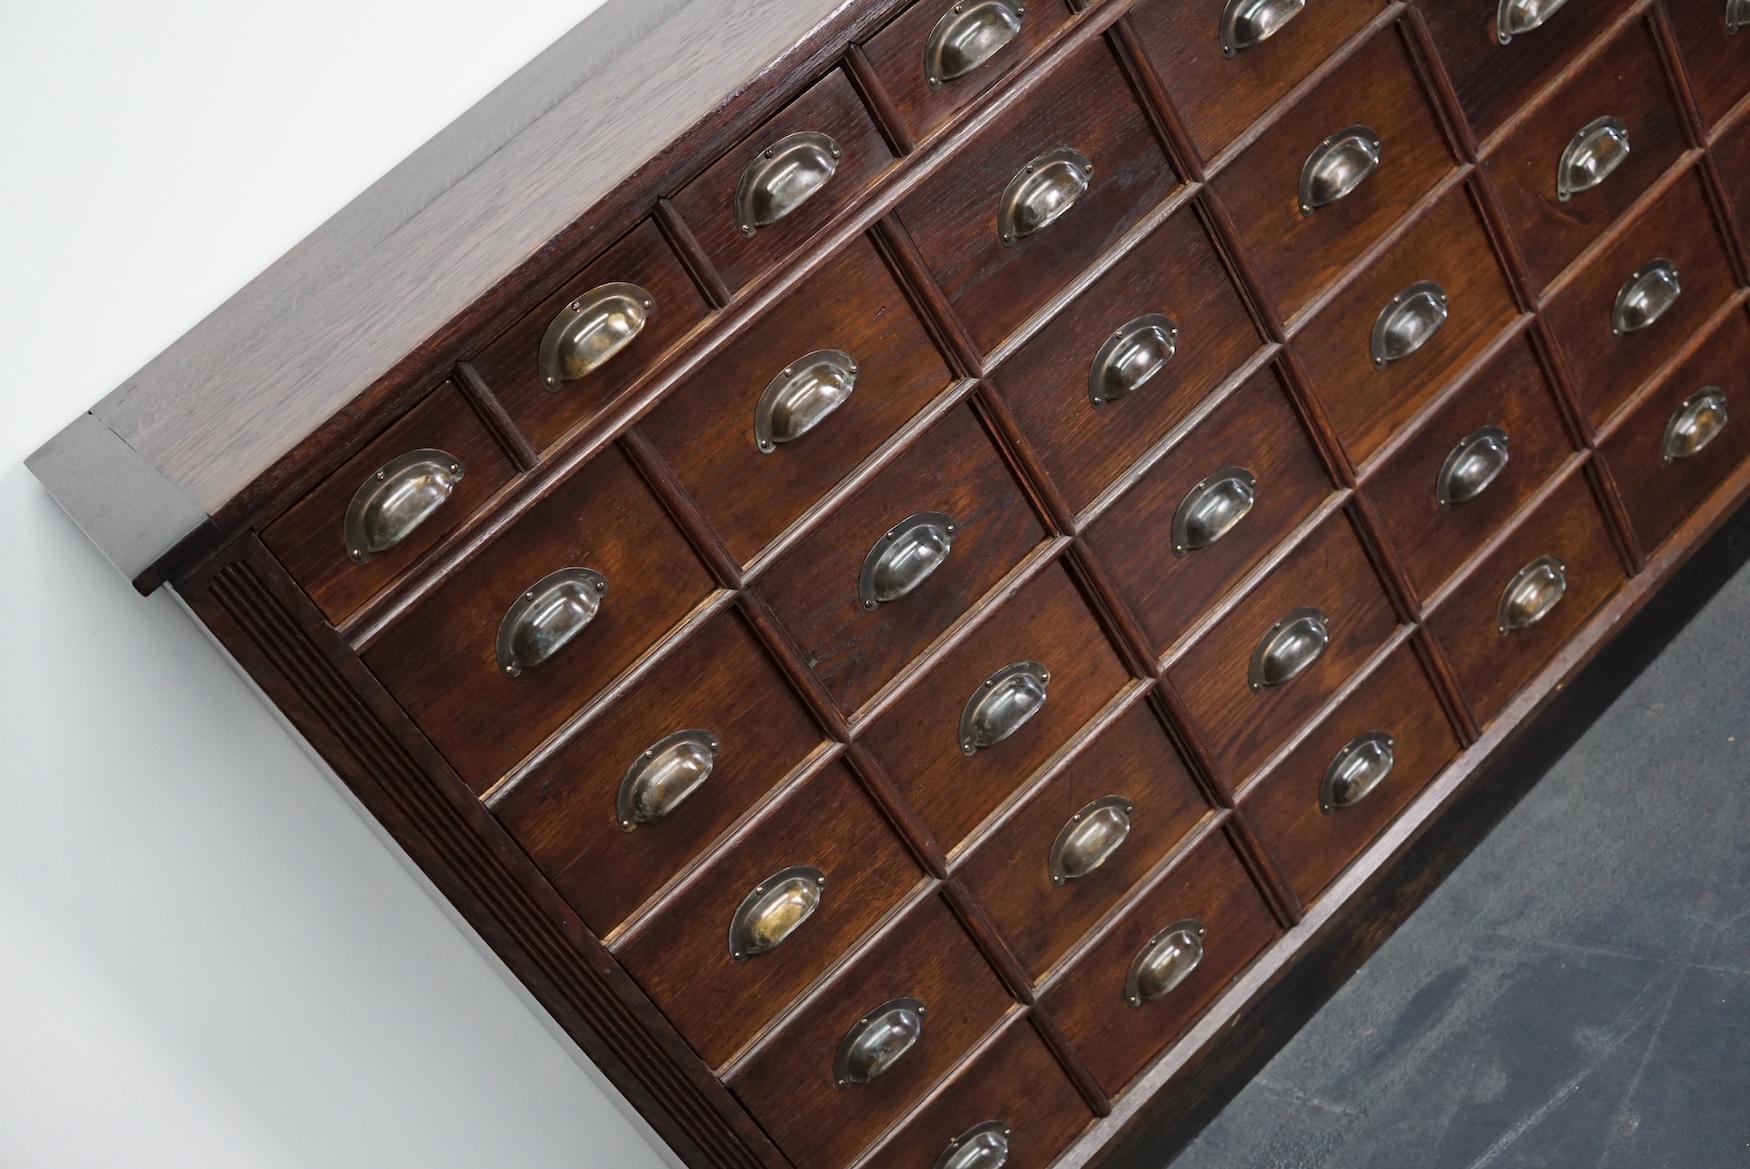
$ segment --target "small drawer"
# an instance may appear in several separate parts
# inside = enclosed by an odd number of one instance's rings
[[[1134,8],[1130,21],[1147,57],[1152,61],[1201,158],[1212,159],[1383,9],[1378,0],[1245,0],[1145,0]]]
[[[732,1089],[795,1165],[832,1169],[846,1164],[910,1108],[1000,1021],[1013,1002],[948,907],[934,895],[920,903],[775,1030],[726,1079]]]
[[[525,436],[539,450],[546,450],[569,430],[599,416],[650,369],[662,355],[710,314],[708,305],[653,221],[646,220],[494,341],[474,359],[475,368]]]
[[[1281,760],[1245,792],[1238,807],[1302,903],[1309,904],[1399,814],[1460,749],[1456,735],[1410,645],[1392,652]]]
[[[1153,467],[1090,527],[1086,538],[1159,654],[1166,651],[1248,571],[1258,563],[1332,493],[1331,483],[1274,369],[1265,367],[1242,385],[1164,455]]]
[[[615,949],[618,959],[708,1065],[720,1067],[897,904],[924,876],[904,845],[843,763],[832,763],[814,775],[664,903]]]
[[[1750,92],[1750,45],[1746,45],[1745,34],[1750,33],[1750,14],[1739,0],[1675,0],[1665,6],[1698,107],[1709,127],[1716,125]]]
[[[1566,357],[1581,403],[1596,426],[1625,403],[1729,297],[1735,284],[1698,170],[1686,174],[1549,301],[1543,312],[1551,333]]]
[[[1136,703],[1098,734],[973,851],[957,871],[1030,975],[1037,980],[1198,823],[1208,807],[1148,704]]]
[[[1582,50],[1631,6],[1633,0],[1586,0],[1580,3],[1549,3],[1538,0],[1417,0],[1434,44],[1451,78],[1464,113],[1479,139],[1489,138],[1509,117],[1531,102],[1539,89],[1565,71]]]
[[[751,559],[952,382],[947,366],[871,243],[859,238],[709,360],[640,424],[739,561]]]
[[[1536,289],[1547,285],[1676,162],[1686,148],[1683,122],[1669,88],[1657,43],[1646,21],[1637,21],[1624,28],[1598,56],[1561,84],[1529,118],[1505,137],[1482,164],[1508,224]]]
[[[1711,155],[1722,181],[1725,196],[1742,237],[1750,239],[1750,116],[1745,116],[1713,143]]]
[[[1047,1169],[1094,1117],[1031,1023],[1018,1018],[938,1090],[933,1097],[863,1163],[870,1166],[964,1169]],[[982,1160],[972,1159],[977,1149],[989,1149]],[[961,1162],[950,1157],[963,1150]]]
[[[1512,293],[1465,187],[1451,190],[1413,227],[1299,329],[1293,341],[1311,385],[1352,460],[1364,462],[1468,362],[1476,358],[1517,315]]]
[[[1033,315],[1179,183],[1108,43],[1100,38],[1077,52],[1005,111],[899,206],[898,216],[976,345],[987,354]]]
[[[263,531],[263,541],[333,625],[340,623],[413,564],[512,477],[515,470],[500,446],[455,386],[445,382]]]
[[[988,91],[1025,61],[1072,16],[1062,0],[919,0],[862,47],[901,121],[915,141],[923,142],[981,94]]]
[[[1427,600],[1507,523],[1513,513],[1557,471],[1574,450],[1531,341],[1521,335],[1478,369],[1385,460],[1366,474],[1362,487],[1418,596]]]
[[[1642,552],[1651,553],[1750,455],[1750,322],[1741,310],[1732,312],[1714,332],[1700,342],[1693,355],[1623,417],[1621,422],[1600,445],[1622,496]]]
[[[1256,769],[1344,684],[1360,665],[1388,640],[1398,619],[1346,514],[1329,516],[1169,667],[1169,674],[1218,778],[1233,786]]]
[[[395,621],[364,652],[365,662],[471,787],[483,792],[710,595],[713,581],[619,448],[609,448],[563,482]]]
[[[893,154],[843,71],[835,69],[780,111],[674,196],[674,203],[719,276],[733,293],[807,244],[828,222],[850,206],[893,161]]]
[[[731,610],[712,618],[532,771],[491,802],[494,814],[598,935],[608,935],[791,772],[820,743],[820,733],[739,615]]]
[[[1224,833],[1216,830],[1199,843],[1135,903],[1097,943],[1056,979],[1040,1000],[1107,1094],[1116,1096],[1162,1051],[1181,1036],[1227,985],[1279,934],[1279,927]]]
[[[959,405],[759,577],[758,586],[816,674],[845,710],[854,711],[991,589],[1045,536],[1045,531],[971,411]]]
[[[1472,569],[1430,615],[1426,623],[1447,654],[1460,687],[1480,723],[1489,723],[1524,684],[1529,681],[1624,580],[1623,570],[1585,476],[1576,471]]]
[[[1262,343],[1259,336],[1195,209],[1185,208],[1173,216],[1083,292],[999,369],[994,383],[1072,509],[1079,512],[1183,418]]]
[[[1420,83],[1398,24],[1383,29],[1296,105],[1292,113],[1275,123],[1211,181],[1232,219],[1242,251],[1251,259],[1261,285],[1285,319],[1293,319],[1312,298],[1455,167],[1434,110]]]
[[[1129,680],[1125,669],[1062,566],[1053,564],[1002,602],[979,627],[930,665],[922,678],[874,720],[862,737],[894,783],[944,849],[951,851],[1042,763],[1108,703]]]

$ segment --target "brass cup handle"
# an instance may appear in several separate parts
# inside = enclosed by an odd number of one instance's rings
[[[1094,407],[1099,408],[1118,401],[1142,388],[1159,374],[1176,355],[1179,332],[1177,325],[1164,314],[1150,313],[1135,318],[1113,332],[1098,349],[1091,365],[1089,379],[1089,398]]]
[[[742,962],[770,952],[782,944],[813,915],[821,903],[826,877],[819,869],[807,866],[795,866],[780,870],[759,883],[746,896],[732,917],[728,933],[728,948],[733,961]]]
[[[1172,552],[1176,559],[1208,547],[1225,537],[1249,514],[1256,502],[1258,484],[1252,473],[1242,468],[1229,466],[1200,481],[1190,489],[1175,510],[1171,529]]]
[[[1566,202],[1577,194],[1600,186],[1627,160],[1631,152],[1629,133],[1625,123],[1613,116],[1603,116],[1592,121],[1579,131],[1564,150],[1557,167],[1557,193],[1559,201]]]
[[[780,445],[797,440],[814,429],[848,401],[855,388],[858,366],[854,358],[840,350],[817,350],[804,355],[782,369],[767,385],[755,408],[754,433],[757,450],[767,454],[775,452]]]
[[[1412,285],[1395,296],[1381,311],[1373,328],[1370,345],[1372,364],[1377,371],[1413,355],[1433,339],[1449,318],[1449,300],[1444,290],[1437,282],[1423,281]]]
[[[1659,259],[1637,270],[1621,287],[1612,311],[1612,330],[1617,335],[1631,334],[1650,327],[1663,317],[1678,301],[1682,292],[1680,272],[1670,260]]]
[[[1297,609],[1270,627],[1257,643],[1248,670],[1248,686],[1253,693],[1286,684],[1302,674],[1314,664],[1328,647],[1330,639],[1328,618],[1320,611],[1311,607]]]
[[[1662,440],[1663,460],[1668,463],[1698,455],[1721,434],[1729,420],[1726,397],[1722,388],[1710,386],[1687,399],[1673,414],[1668,421]]]
[[[951,1140],[935,1162],[932,1169],[1002,1169],[1008,1160],[1013,1132],[1009,1124],[999,1120],[990,1120],[975,1126]]]
[[[1516,573],[1503,591],[1498,607],[1497,621],[1498,631],[1503,636],[1532,626],[1543,620],[1563,599],[1567,586],[1565,563],[1554,556],[1544,555],[1536,558]]]
[[[1195,919],[1182,919],[1171,924],[1148,940],[1135,956],[1127,975],[1124,993],[1126,1002],[1134,1007],[1162,998],[1183,983],[1197,968],[1204,956],[1205,926]]]
[[[1116,795],[1108,795],[1092,801],[1072,815],[1064,824],[1054,840],[1047,857],[1048,876],[1052,884],[1060,887],[1070,881],[1081,879],[1101,867],[1124,843],[1130,833],[1135,808],[1130,800]]]
[[[971,695],[964,706],[959,723],[958,740],[962,752],[967,755],[995,746],[1013,735],[1042,710],[1047,700],[1050,671],[1038,661],[1019,661],[1006,666],[991,675]]]
[[[1472,501],[1484,493],[1507,467],[1510,460],[1510,439],[1507,433],[1497,426],[1485,425],[1460,440],[1446,458],[1436,478],[1436,500],[1440,509],[1444,510]]]
[[[1728,34],[1735,34],[1741,30],[1750,27],[1750,0],[1727,0],[1726,7],[1726,25]]]
[[[1220,22],[1220,43],[1224,55],[1230,58],[1256,47],[1277,33],[1304,10],[1306,0],[1228,0]]]
[[[907,517],[876,540],[869,551],[859,572],[858,595],[864,610],[871,611],[907,596],[920,586],[945,563],[950,553],[957,526],[947,515],[934,512],[920,512]]]
[[[739,231],[750,238],[760,229],[778,223],[817,195],[832,178],[842,157],[842,148],[830,135],[815,131],[804,131],[785,136],[760,152],[742,171],[733,200],[733,214]]]
[[[1497,18],[1497,41],[1503,45],[1507,44],[1516,36],[1540,28],[1566,4],[1568,0],[1500,0]]]
[[[616,796],[616,818],[622,830],[631,831],[641,825],[654,823],[667,817],[709,779],[721,746],[718,737],[705,730],[687,729],[664,736],[646,748],[625,772]]]
[[[933,91],[979,69],[1010,43],[1021,31],[1025,18],[1025,6],[1015,0],[964,0],[954,4],[938,21],[925,43],[923,69],[927,84]]]
[[[599,369],[632,343],[655,315],[655,302],[650,293],[633,283],[615,282],[598,286],[577,297],[559,311],[544,334],[538,350],[538,365],[542,381],[552,391],[563,383],[578,380]]]
[[[1047,151],[1029,162],[1011,178],[1000,199],[996,215],[998,237],[1005,246],[1037,233],[1056,222],[1073,208],[1092,183],[1093,163],[1079,151],[1066,147]]]
[[[369,475],[354,494],[343,516],[343,540],[353,563],[366,564],[371,556],[395,546],[434,514],[448,500],[465,475],[465,467],[457,457],[439,449],[425,448],[401,454]]]
[[[506,611],[497,634],[496,659],[504,675],[514,677],[549,660],[581,633],[596,617],[609,586],[605,578],[593,569],[572,567],[553,572],[526,588]]]
[[[1327,814],[1353,806],[1365,798],[1386,779],[1395,764],[1395,739],[1384,731],[1370,731],[1351,740],[1333,758],[1322,778],[1320,788],[1320,810]]]
[[[835,1054],[834,1065],[835,1084],[840,1088],[867,1083],[889,1072],[920,1040],[927,1010],[923,1003],[914,998],[904,997],[883,1003],[857,1021],[845,1034]]]
[[[1382,142],[1374,131],[1363,125],[1355,125],[1339,131],[1323,140],[1311,153],[1303,166],[1299,186],[1299,205],[1302,216],[1309,216],[1318,210],[1348,197],[1378,169],[1382,156]]]

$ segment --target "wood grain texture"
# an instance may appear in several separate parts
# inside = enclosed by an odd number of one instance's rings
[[[1725,21],[1725,4],[1702,0],[1670,0],[1664,6],[1677,41],[1695,100],[1706,125],[1715,126],[1741,99],[1750,94],[1750,46],[1746,45],[1742,31],[1734,35],[1727,32]]]
[[[1711,154],[1721,178],[1724,194],[1736,219],[1741,238],[1750,238],[1750,114],[1740,118],[1715,141]]]

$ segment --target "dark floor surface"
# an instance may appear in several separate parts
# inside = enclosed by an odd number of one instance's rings
[[[1173,1163],[1174,1169],[1730,1169],[1750,1166],[1750,568],[1741,569],[1431,897]]]

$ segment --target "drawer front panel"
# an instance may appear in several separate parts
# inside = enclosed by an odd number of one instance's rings
[[[910,911],[902,922],[848,965],[822,992],[787,1020],[729,1078],[727,1082],[795,1164],[831,1169],[845,1164],[920,1098],[999,1022],[1012,1001],[953,914],[939,898],[931,896]],[[874,1079],[837,1081],[855,1062],[838,1058],[860,1020],[878,1018],[882,1005],[909,998],[922,1006],[921,1027],[910,1047]]]
[[[1044,530],[969,408],[956,407],[767,571],[757,584],[815,672],[845,710],[855,710],[992,588],[1044,537]],[[947,540],[945,559],[928,550]],[[885,569],[881,565],[908,562],[916,567]],[[906,547],[925,549],[899,561]],[[900,587],[910,590],[883,601]],[[877,550],[884,542],[891,558]]]
[[[1369,473],[1362,486],[1418,595],[1426,600],[1506,524],[1514,512],[1554,474],[1574,450],[1541,365],[1529,340],[1521,337],[1480,368],[1409,439]]]
[[[986,353],[1019,327],[1179,183],[1110,47],[1102,38],[1080,50],[978,136],[900,205],[898,216],[974,341]],[[1009,242],[1003,242],[998,211],[1007,201],[1048,207],[1055,196],[1062,212],[1028,234],[1021,233],[1032,220],[1023,214]],[[1092,174],[1069,172],[1074,160],[1052,164],[1052,152],[1071,149],[1092,165]]]
[[[750,559],[950,384],[949,370],[870,242],[858,239],[718,353],[664,401],[642,426],[738,560]],[[805,372],[804,357],[835,350],[857,363],[850,392],[810,430],[763,453],[756,438],[756,417],[770,388],[787,384],[782,371]]]
[[[1198,823],[1207,806],[1153,712],[1140,702],[1103,730],[968,857],[958,872],[1031,976],[1038,979]],[[1078,834],[1077,825],[1083,822],[1094,826]]]
[[[1124,668],[1061,565],[1043,570],[1007,600],[977,629],[934,663],[919,682],[874,720],[863,737],[891,779],[944,849],[950,851],[1115,695],[1129,679]],[[962,733],[979,700],[1002,684],[999,675],[1009,666],[1032,662],[1045,670],[1043,706],[1029,706],[1015,682],[1004,688],[1016,696],[1005,721],[989,720],[996,733],[1013,726],[1007,737],[967,754]]]
[[[348,461],[263,532],[263,540],[332,624],[341,622],[408,568],[510,479],[514,470],[505,453],[455,386],[447,382]],[[360,548],[369,557],[361,563],[350,553],[348,516],[355,499],[367,505],[372,483],[391,484],[396,476],[414,488],[413,476],[434,480],[433,485],[442,502],[429,507],[434,495],[423,493],[427,504],[379,529],[366,519],[363,527],[395,542],[376,551]],[[389,518],[394,511],[385,495],[378,507]],[[420,456],[428,453],[435,463],[415,465]]]
[[[1675,0],[1665,5],[1697,103],[1706,122],[1714,126],[1750,92],[1750,46],[1746,45],[1744,35],[1750,28],[1742,27],[1735,33],[1728,31],[1728,0]]]
[[[1162,653],[1331,494],[1331,484],[1274,369],[1261,369],[1174,447],[1089,529],[1088,540],[1157,651]],[[1203,498],[1219,499],[1222,479],[1235,471],[1250,479],[1251,505],[1237,522],[1205,531],[1203,541],[1219,529],[1220,537],[1196,547],[1192,521]],[[1175,532],[1183,527],[1186,552],[1177,554]]]
[[[994,382],[1071,508],[1079,512],[1183,418],[1261,344],[1258,334],[1195,209],[1182,209],[1090,286],[999,369]],[[1095,374],[1102,357],[1141,333],[1126,328],[1154,313],[1178,330],[1167,359],[1149,366],[1151,372],[1129,389],[1129,382],[1098,383],[1102,404],[1096,404]],[[1121,396],[1111,397],[1120,383],[1126,387]]]
[[[617,951],[619,959],[708,1065],[723,1064],[919,883],[923,875],[895,833],[844,765],[835,762],[816,774],[660,908]],[[823,876],[816,907],[772,948],[737,961],[731,954],[732,929],[745,905],[778,874],[806,866]]]
[[[728,611],[713,618],[570,739],[557,753],[492,801],[493,812],[597,934],[607,934],[761,800],[817,746],[822,736],[738,614]],[[671,804],[659,797],[666,791],[686,792],[681,803]]]
[[[1750,117],[1743,117],[1713,144],[1711,153],[1721,178],[1726,199],[1742,236],[1750,239]]]
[[[365,653],[365,661],[471,786],[482,791],[520,760],[711,594],[712,581],[667,515],[618,448],[609,448],[567,479],[390,626]],[[609,586],[590,620],[546,659],[511,676],[501,662],[499,644],[528,593],[560,571],[580,568],[599,573]]]

